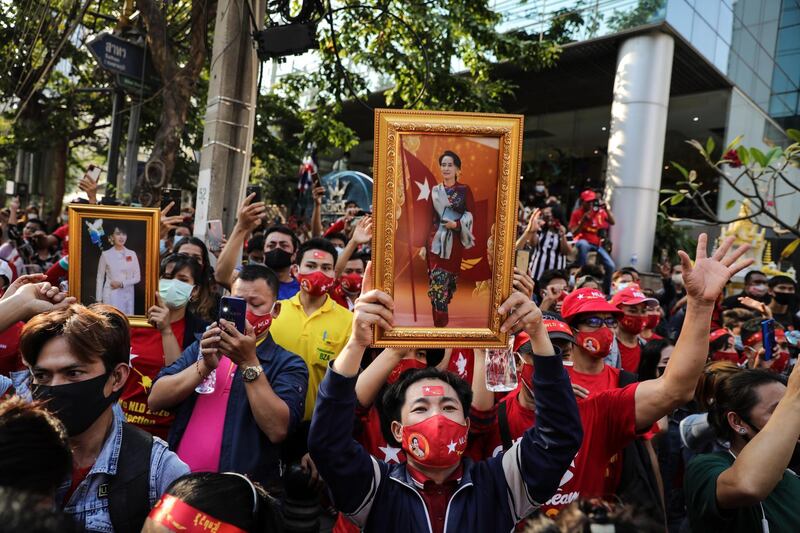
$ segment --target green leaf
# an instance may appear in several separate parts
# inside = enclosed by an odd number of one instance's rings
[[[725,208],[726,210],[730,210],[730,209],[734,208],[737,202],[735,199],[732,199],[727,202],[726,201]]]
[[[706,149],[706,153],[710,158],[715,147],[715,143],[713,139],[714,138],[709,137],[706,142],[705,151]]]
[[[685,195],[680,193],[675,195],[670,199],[670,205],[674,206],[680,203],[685,199]]]
[[[753,159],[763,168],[767,166],[767,159],[764,153],[757,148],[753,147],[750,149],[750,153]]]
[[[749,163],[750,159],[749,151],[745,147],[741,146],[740,145],[737,149],[737,154],[739,157],[739,159],[743,165],[747,165]]]
[[[741,135],[739,135],[733,139],[727,146],[725,150],[725,153],[737,147],[743,138],[745,136]]]
[[[766,167],[770,164],[781,155],[783,154],[783,150],[779,147],[775,147],[769,151],[766,155]]]
[[[660,194],[668,194],[673,195],[671,194],[675,194],[679,191],[672,189],[661,189],[660,192]]]
[[[789,128],[786,132],[789,137],[796,142],[800,142],[800,130]]]
[[[677,163],[671,160],[670,164],[674,167],[682,174],[684,178],[688,179],[688,172],[684,167]]]
[[[708,155],[705,149],[701,144],[701,143],[696,140],[687,140],[686,142],[698,150],[698,151],[704,158],[708,159]]]

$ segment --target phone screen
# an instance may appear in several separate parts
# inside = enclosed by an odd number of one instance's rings
[[[221,297],[219,312],[219,318],[234,323],[237,330],[244,335],[245,331],[246,303],[245,299],[230,296]]]
[[[213,251],[219,251],[222,247],[223,229],[221,220],[216,219],[214,220],[209,220],[208,223],[207,233],[209,249]]]
[[[516,266],[520,271],[524,273],[528,271],[531,254],[530,250],[520,250],[516,252]]]
[[[181,215],[182,189],[177,189],[166,188],[162,189],[161,206],[162,211],[171,203],[173,203],[173,205],[165,216],[169,217]]]
[[[92,180],[96,182],[98,181],[100,174],[102,169],[99,167],[91,165],[88,170],[87,173]]]
[[[254,198],[249,202],[252,204],[257,203],[262,201],[261,194],[261,186],[255,185],[251,185],[246,188],[246,197],[249,196],[253,193],[255,194]]]

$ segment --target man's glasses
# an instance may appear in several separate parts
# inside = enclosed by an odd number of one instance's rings
[[[613,317],[604,318],[596,317],[587,317],[579,322],[592,328],[599,328],[605,325],[610,328],[617,327],[618,323],[617,319]]]

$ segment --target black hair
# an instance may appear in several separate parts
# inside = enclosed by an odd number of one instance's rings
[[[272,292],[275,299],[277,300],[279,288],[279,281],[277,276],[272,269],[264,265],[258,264],[248,264],[243,266],[238,276],[238,279],[244,281],[255,281],[261,279],[265,280],[265,281]]]
[[[727,414],[734,411],[747,423],[751,426],[750,417],[753,409],[761,399],[756,389],[761,386],[776,383],[786,383],[782,376],[774,372],[762,369],[745,369],[731,375],[720,381],[715,390],[715,400],[711,405],[709,412],[709,422],[719,438],[732,442],[735,433],[727,420]],[[761,428],[752,428],[756,430]]]
[[[402,374],[398,381],[388,387],[382,398],[378,409],[380,414],[381,430],[388,443],[400,445],[395,439],[391,430],[391,422],[401,421],[401,410],[406,401],[406,393],[409,387],[415,383],[424,379],[434,379],[442,381],[451,386],[455,390],[462,407],[465,418],[469,415],[472,398],[472,390],[470,384],[465,381],[455,374],[447,371],[443,371],[433,367],[428,367],[423,369],[406,371]]]
[[[200,247],[202,252],[201,253],[203,260],[201,267],[202,267],[204,276],[209,275],[210,271],[209,253],[206,244],[199,238],[192,236],[182,238],[174,244],[172,252],[176,254],[178,253],[181,246],[188,244],[194,245]]]
[[[631,275],[635,278],[638,278],[640,274],[638,270],[633,267],[629,266],[619,268],[619,272],[623,273],[627,273]]]
[[[672,342],[666,339],[655,339],[646,343],[641,350],[641,359],[637,371],[640,381],[654,379],[658,378],[657,368],[662,355],[662,351],[668,346],[672,346]]]
[[[778,285],[783,284],[790,284],[796,288],[797,284],[791,277],[784,275],[777,275],[770,278],[768,282],[768,286],[772,289]]]
[[[371,254],[364,252],[357,252],[350,256],[349,261],[355,260],[359,260],[363,263],[363,267],[366,269],[367,264],[371,259]]]
[[[296,253],[300,245],[300,241],[294,232],[287,226],[282,224],[276,224],[269,227],[264,231],[263,236],[266,243],[266,238],[272,233],[276,232],[284,234],[290,237],[292,241],[293,249]]]
[[[768,277],[764,273],[758,270],[751,270],[746,274],[744,279],[744,283],[747,284],[751,281],[752,277],[756,275],[760,275],[766,277]]]
[[[200,285],[202,282],[203,270],[199,262],[193,257],[186,254],[172,254],[161,260],[160,270],[160,274],[162,277],[166,275],[166,267],[170,264],[174,265],[171,274],[172,278],[179,271],[188,268],[196,285]]]
[[[283,530],[283,524],[277,503],[260,485],[249,483],[239,475],[207,472],[198,472],[184,475],[171,483],[164,493],[172,496],[214,518],[237,527],[249,533],[278,532]],[[253,487],[256,489],[256,498],[254,503]]]
[[[461,169],[462,165],[461,159],[457,154],[449,150],[445,150],[440,156],[438,161],[440,166],[444,157],[451,157],[453,160],[455,166],[459,169]]]
[[[0,486],[29,491],[41,495],[51,495],[70,474],[72,467],[72,456],[64,427],[57,418],[38,403],[28,403],[18,396],[14,396],[0,403]]]
[[[582,277],[587,275],[598,280],[602,280],[605,274],[603,269],[600,265],[587,263],[581,266],[577,274],[576,273],[576,278]]]
[[[26,220],[25,225],[27,225],[27,223],[32,223],[37,224],[40,230],[42,231],[46,231],[46,226],[43,220],[35,218],[32,219],[30,218]]]
[[[297,251],[297,254],[295,259],[297,264],[300,265],[306,252],[310,250],[318,250],[330,253],[333,257],[333,263],[336,264],[338,257],[338,253],[332,243],[328,239],[316,237],[308,240],[302,243]]]
[[[539,287],[540,291],[544,291],[548,284],[554,279],[562,279],[568,283],[569,283],[569,275],[564,271],[556,269],[551,269],[543,272],[537,281],[537,287]]]
[[[246,253],[249,254],[256,251],[263,251],[265,243],[265,237],[262,235],[258,235],[251,238],[247,243],[246,249]]]
[[[338,239],[345,243],[346,244],[349,240],[345,234],[340,232],[333,232],[335,233],[328,234],[325,238],[330,241],[334,239]]]
[[[62,512],[52,508],[52,496],[49,497],[49,505],[43,505],[47,503],[40,494],[6,487],[0,487],[0,521],[2,533],[71,533],[76,531],[74,522]]]

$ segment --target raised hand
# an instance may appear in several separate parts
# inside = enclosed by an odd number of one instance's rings
[[[3,294],[0,300],[9,298],[17,292],[21,287],[25,285],[39,283],[44,281],[48,278],[45,274],[39,273],[34,274],[29,274],[20,276],[14,280]]]
[[[77,301],[75,297],[68,297],[65,292],[47,282],[41,283],[27,284],[18,289],[13,297],[15,302],[19,301],[25,312],[24,314],[29,318],[35,315],[66,307]]]
[[[352,240],[359,244],[359,245],[371,242],[373,234],[373,220],[371,216],[364,216],[356,225],[353,233]]]
[[[529,298],[532,297],[535,286],[533,279],[526,273],[514,267],[513,289],[522,293]]]
[[[509,314],[500,327],[500,332],[515,332],[523,329],[530,336],[534,353],[541,355],[554,355],[555,351],[550,341],[543,323],[543,315],[538,306],[528,297],[518,291],[512,293],[506,301],[498,307],[497,312],[501,315]]]
[[[171,327],[169,320],[169,309],[162,302],[159,293],[155,292],[155,304],[148,309],[146,314],[148,322],[161,332],[163,332]]]
[[[372,263],[369,261],[364,275],[361,295],[356,301],[353,311],[353,326],[350,341],[367,348],[372,342],[373,334],[373,326],[377,326],[387,330],[393,328],[393,310],[394,304],[391,296],[381,291],[373,289],[372,274]]]
[[[264,202],[251,203],[257,193],[253,192],[245,199],[238,213],[237,227],[248,233],[252,232],[260,223],[266,212],[266,207]]]
[[[754,259],[739,259],[749,249],[749,245],[742,245],[726,257],[734,241],[733,237],[727,238],[711,257],[707,257],[707,235],[703,232],[698,238],[695,262],[693,266],[687,253],[683,251],[678,252],[682,263],[684,285],[689,299],[703,303],[713,305],[732,276],[753,263]]]
[[[160,236],[161,240],[166,238],[170,230],[174,229],[183,221],[183,217],[179,215],[171,216],[167,216],[170,210],[174,206],[174,202],[171,202],[161,210],[160,217]]]

